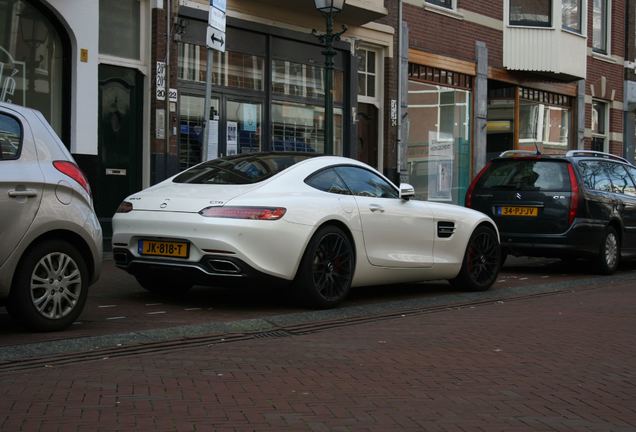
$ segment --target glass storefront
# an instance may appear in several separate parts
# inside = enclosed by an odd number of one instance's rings
[[[218,120],[210,130],[215,132],[212,141],[218,145],[219,154],[229,154],[262,151],[292,151],[323,152],[325,120],[324,101],[324,58],[321,47],[241,29],[228,28],[229,32],[237,33],[230,39],[238,45],[228,47],[225,53],[214,52],[212,74],[212,92],[217,104],[215,109]],[[203,98],[205,87],[207,52],[205,46],[183,42],[178,45],[178,78],[180,82],[180,112],[181,135],[179,147],[180,165],[184,168],[200,161],[202,137],[197,134],[203,124]],[[334,152],[342,155],[344,134],[345,74],[343,70],[343,57],[340,52],[336,57],[336,69],[333,75],[334,125]],[[266,49],[268,40],[270,48]]]
[[[410,80],[408,96],[409,128],[407,157],[409,181],[414,187],[417,199],[450,202],[463,205],[465,191],[469,181],[470,159],[470,116],[471,92],[467,90]]]
[[[65,47],[57,29],[42,11],[23,0],[0,0],[0,101],[13,103],[40,110],[58,134],[62,137],[64,122],[68,120],[63,117],[64,91],[65,83],[63,76]]]

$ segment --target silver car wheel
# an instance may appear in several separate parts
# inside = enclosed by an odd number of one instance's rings
[[[32,302],[38,312],[47,319],[59,319],[68,315],[76,307],[82,288],[82,277],[77,263],[67,254],[60,252],[54,252],[43,256],[35,266],[31,276],[30,289]]]
[[[618,247],[618,242],[616,237],[613,233],[609,233],[606,238],[605,243],[605,258],[607,266],[611,268],[615,266],[617,261]]]

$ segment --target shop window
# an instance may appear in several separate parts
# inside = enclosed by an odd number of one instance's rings
[[[272,91],[274,95],[313,99],[320,99],[324,98],[324,68],[317,66],[297,63],[284,60],[278,60],[274,59],[272,62]],[[343,99],[343,72],[339,70],[335,70],[333,74],[333,95],[335,103],[342,103]]]
[[[140,28],[141,5],[139,0],[120,0],[116,1],[108,0],[99,0],[99,53],[129,59],[140,60],[141,45]]]
[[[356,51],[358,67],[358,95],[372,98],[376,98],[376,52],[368,49],[361,48]]]
[[[214,50],[212,62],[212,85],[260,91],[264,90],[264,59],[258,56],[229,51],[222,53]],[[182,80],[205,83],[208,51],[204,46],[182,43],[178,47],[178,78]]]
[[[509,25],[540,27],[551,27],[551,12],[552,4],[551,0],[509,0],[510,11],[509,18]]]
[[[179,146],[178,150],[180,171],[202,162],[203,125],[204,98],[202,97],[187,95],[181,95],[179,102]],[[219,98],[212,98],[211,107],[213,111],[218,113],[219,107]],[[212,142],[216,141],[217,145],[219,140],[217,127],[217,136],[211,139]]]
[[[39,9],[22,0],[2,0],[0,4],[0,102],[8,102],[36,109],[41,112],[59,136],[63,136],[63,122],[69,121],[63,116],[67,115],[63,107],[63,98],[67,95],[63,90],[69,82],[64,79],[64,60],[68,50],[55,26]]]
[[[408,93],[409,129],[407,155],[409,182],[415,187],[416,199],[453,202],[461,205],[469,179],[470,165],[470,91],[428,83],[410,80]]]
[[[324,106],[287,102],[272,102],[272,151],[294,151],[324,153]],[[334,154],[342,154],[343,112],[342,108],[334,108]]]
[[[593,32],[593,51],[602,54],[609,54],[609,43],[610,27],[609,22],[610,0],[593,0],[593,16],[592,20]]]
[[[606,102],[594,100],[592,104],[592,150],[605,152],[609,152],[608,128],[609,124],[609,104]]]
[[[581,34],[582,30],[582,0],[562,0],[562,28],[568,30]]]
[[[566,106],[557,106],[546,103],[546,101],[531,100],[522,97],[525,95],[531,96],[537,93],[543,94],[546,92],[540,92],[529,89],[521,89],[522,98],[520,100],[519,131],[519,143],[518,147],[522,149],[535,150],[537,147],[542,153],[561,152],[568,147],[571,111],[568,105],[569,98],[564,99]]]

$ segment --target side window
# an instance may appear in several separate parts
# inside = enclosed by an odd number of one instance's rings
[[[351,193],[340,177],[336,173],[333,169],[326,169],[313,174],[304,181],[310,186],[325,192],[347,195],[351,195]]]
[[[580,161],[578,164],[583,181],[586,188],[595,190],[608,192],[612,191],[612,184],[608,175],[601,162],[599,161]]]
[[[0,113],[0,160],[6,160],[17,159],[20,153],[22,140],[22,130],[19,122],[14,118],[4,114]]]
[[[615,163],[607,163],[606,166],[609,175],[612,182],[613,188],[613,192],[617,193],[626,194],[626,190],[631,186],[632,190],[634,187],[632,181],[624,167],[622,165]]]
[[[628,184],[626,188],[624,193],[631,196],[636,197],[636,168],[631,166],[625,166],[625,169],[630,173],[632,182]]]
[[[376,174],[363,168],[349,166],[335,167],[336,171],[344,181],[347,186],[353,195],[360,196],[382,198],[399,198],[399,194],[395,188],[385,180]]]

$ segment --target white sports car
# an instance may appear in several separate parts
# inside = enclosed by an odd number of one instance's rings
[[[113,218],[113,254],[116,265],[134,275],[142,286],[151,291],[185,290],[193,285],[252,279],[290,283],[308,304],[315,307],[331,307],[344,299],[352,286],[361,286],[444,279],[466,290],[487,290],[496,279],[500,266],[499,237],[495,223],[482,213],[454,205],[412,200],[414,189],[407,184],[396,187],[380,173],[361,162],[347,158],[296,153],[258,153],[226,157],[202,163],[156,185],[126,198]]]

